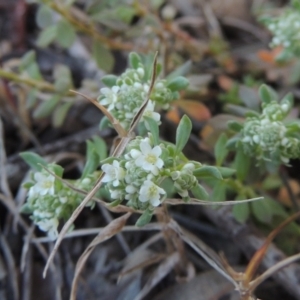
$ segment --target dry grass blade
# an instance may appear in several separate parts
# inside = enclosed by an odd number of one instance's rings
[[[258,250],[256,252],[250,261],[246,269],[245,273],[245,277],[248,282],[250,282],[254,276],[255,273],[262,261],[268,248],[272,241],[275,237],[283,228],[296,219],[300,217],[300,212],[297,212],[288,218],[273,230],[268,236],[265,242],[262,247]]]
[[[17,270],[13,255],[10,249],[5,237],[4,237],[1,232],[0,237],[0,248],[2,251],[7,266],[9,279],[11,288],[11,295],[10,295],[12,300],[18,300],[19,298],[19,294],[18,283],[17,278],[18,280]]]
[[[122,228],[122,232],[127,232],[140,231],[138,232],[145,231],[159,231],[162,229],[162,225],[158,223],[150,223],[142,227],[138,227],[134,225],[125,226]],[[83,236],[99,234],[100,231],[104,230],[105,227],[99,227],[95,228],[83,229],[75,230],[66,234],[64,238],[73,238]],[[53,242],[52,238],[46,237],[41,237],[37,238],[34,238],[29,241],[32,243],[38,243]]]
[[[253,292],[256,288],[259,285],[268,278],[283,268],[296,261],[300,259],[300,253],[299,253],[287,258],[270,268],[261,275],[254,280],[248,285],[250,286],[249,291]]]
[[[103,106],[96,100],[89,97],[79,92],[73,90],[69,90],[83,97],[89,101],[102,111],[103,113],[109,120],[114,127],[120,137],[125,137],[127,136],[127,132],[126,131],[121,125],[117,119],[115,119],[113,115]]]
[[[166,199],[164,202],[164,203],[172,205],[183,205],[181,204],[190,205],[207,205],[205,206],[212,205],[218,205],[223,206],[239,204],[256,201],[261,200],[263,200],[263,197],[256,197],[258,198],[244,199],[246,200],[220,201],[221,202],[215,201],[210,201],[200,200],[195,198],[191,198],[189,202],[186,202],[180,199]]]
[[[86,261],[91,253],[95,247],[96,246],[106,240],[112,237],[119,232],[120,232],[125,225],[128,218],[130,217],[131,213],[128,213],[116,219],[106,226],[93,240],[86,249],[79,259],[76,265],[75,273],[74,278],[72,283],[72,287],[71,291],[70,300],[76,300],[76,292],[78,283],[79,275]]]
[[[175,266],[179,261],[180,260],[180,256],[178,252],[174,252],[174,253],[164,260],[155,271],[151,276],[141,291],[134,299],[135,300],[140,300],[144,298],[150,291],[150,290],[160,282]]]
[[[153,89],[156,77],[156,72],[157,60],[158,52],[156,52],[154,58],[152,69],[152,75],[148,92],[147,97],[141,106],[139,110],[134,117],[131,123],[129,131],[129,135],[133,132],[135,128],[138,124],[146,108],[149,101],[152,90]]]
[[[192,248],[210,265],[217,271],[231,282],[232,282],[236,289],[240,289],[237,283],[228,273],[226,269],[223,265],[223,263],[218,255],[210,248],[198,238],[186,230],[181,227],[173,220],[172,220],[170,224],[171,227],[179,234],[182,239],[183,240]]]

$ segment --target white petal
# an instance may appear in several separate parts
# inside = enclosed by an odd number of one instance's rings
[[[146,142],[143,142],[143,140],[140,144],[140,148],[142,153],[145,155],[151,152],[152,149],[151,148],[150,144]]]
[[[162,151],[161,147],[159,146],[155,146],[152,150],[152,154],[153,154],[158,157],[161,155]]]
[[[150,202],[152,205],[152,206],[156,207],[160,205],[161,202],[160,202],[159,198],[154,198],[150,200]]]
[[[130,153],[133,159],[134,158],[135,159],[141,155],[141,152],[139,150],[133,149],[130,151]]]

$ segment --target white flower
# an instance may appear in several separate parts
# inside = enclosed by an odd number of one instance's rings
[[[162,150],[160,146],[156,146],[152,149],[150,144],[146,141],[141,141],[140,146],[141,151],[134,149],[133,148],[130,152],[131,156],[135,159],[135,162],[136,166],[140,167],[145,170],[148,171],[152,172],[154,175],[158,175],[158,170],[162,168],[164,163],[162,159],[159,158],[162,152]]]
[[[100,101],[100,104],[107,106],[108,104],[108,110],[113,110],[118,99],[118,94],[120,87],[118,86],[114,86],[111,88],[106,88],[108,87],[102,88],[100,89],[100,93],[104,95],[104,99],[103,97]]]
[[[153,101],[149,100],[149,101],[143,115],[143,117],[149,117],[151,118],[158,123],[160,123],[160,118],[161,118],[160,114],[154,111],[155,105],[155,103]],[[146,127],[149,131],[149,129],[146,122],[145,125]]]
[[[152,205],[156,207],[157,206],[161,203],[160,200],[161,195],[165,195],[166,193],[163,189],[158,186],[151,181],[147,179],[141,187],[139,193],[139,200],[142,202],[147,202],[149,201]]]
[[[36,181],[35,185],[33,185],[30,189],[28,194],[30,198],[38,195],[54,195],[55,191],[54,189],[55,177],[50,174],[48,174],[46,175],[40,172],[38,172],[34,174],[34,180]]]
[[[44,219],[37,222],[37,224],[40,230],[47,232],[47,235],[53,240],[57,238],[58,234],[57,228],[59,223],[57,219],[55,218],[51,218],[53,219]]]
[[[105,176],[103,177],[102,182],[113,182],[113,186],[118,186],[120,182],[120,180],[124,179],[125,175],[125,170],[121,167],[120,166],[118,161],[116,160],[114,160],[112,164],[105,164],[102,166],[102,170],[105,172]]]

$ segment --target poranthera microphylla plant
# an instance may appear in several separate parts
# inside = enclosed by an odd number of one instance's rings
[[[102,181],[109,194],[113,206],[123,203],[132,208],[143,213],[136,225],[142,226],[150,221],[155,208],[164,202],[167,197],[167,193],[162,187],[166,181],[173,187],[174,192],[181,196],[183,201],[188,202],[192,193],[194,197],[203,200],[208,198],[207,192],[199,182],[199,179],[222,180],[224,176],[231,176],[234,172],[228,172],[227,168],[208,166],[204,166],[199,162],[188,160],[182,152],[191,132],[191,122],[186,115],[182,118],[177,129],[176,144],[160,141],[159,134],[160,114],[154,108],[166,109],[179,96],[178,92],[187,86],[187,80],[181,76],[165,80],[157,79],[151,92],[149,100],[140,119],[139,127],[147,134],[143,136],[136,136],[129,141],[123,154],[118,157],[106,157],[105,142],[98,138],[88,142],[86,166],[80,179],[68,182],[81,191],[87,192],[91,189],[100,173],[96,168],[100,165],[104,174]],[[291,95],[286,96],[279,104],[277,95],[268,86],[262,86],[260,92],[263,110],[261,116],[257,113],[249,114],[243,125],[232,121],[228,126],[239,133],[228,142],[228,147],[232,149],[236,147],[248,155],[254,155],[258,161],[268,161],[275,165],[288,164],[289,159],[299,157],[299,126],[297,122],[284,123],[283,119],[287,116],[292,106]],[[47,232],[51,238],[55,239],[58,234],[57,230],[60,220],[67,220],[82,200],[84,196],[62,182],[57,178],[62,176],[63,170],[59,165],[45,163],[42,158],[32,154],[24,153],[23,158],[38,170],[31,175],[31,181],[25,185],[28,189],[28,199],[22,210],[30,213],[35,224],[43,231]],[[142,62],[141,58],[133,52],[130,56],[130,68],[118,77],[112,75],[104,76],[103,81],[107,87],[101,88],[98,100],[125,131],[129,129],[133,118],[143,103],[150,85],[150,73]],[[87,205],[93,207],[95,201],[91,200]],[[110,126],[107,118],[101,123]],[[48,174],[50,169],[54,174]],[[45,170],[41,165],[47,166]]]
[[[270,16],[268,15],[261,17],[261,20],[266,26],[273,36],[269,46],[276,47],[278,46],[283,47],[283,50],[277,58],[281,60],[291,59],[291,58],[300,56],[300,35],[299,31],[300,27],[300,0],[292,0],[289,6],[286,6],[279,15],[275,16]]]
[[[103,154],[103,144],[98,139],[88,142],[87,163],[81,178],[70,183],[79,189],[86,191],[92,187],[100,173],[96,169],[100,163],[104,176],[102,180],[109,193],[113,205],[117,205],[124,201],[132,208],[144,211],[143,216],[137,221],[140,226],[150,221],[154,208],[160,205],[167,196],[166,191],[161,187],[166,180],[173,185],[174,191],[178,193],[185,202],[190,200],[189,190],[199,199],[207,199],[207,193],[197,180],[203,175],[221,178],[221,173],[216,167],[202,167],[201,163],[189,160],[183,155],[182,150],[188,140],[192,127],[191,122],[187,116],[183,117],[177,129],[176,145],[159,140],[159,132],[160,114],[154,111],[155,106],[161,109],[167,109],[172,101],[178,98],[180,90],[184,89],[189,83],[185,78],[178,76],[167,80],[157,79],[154,84],[149,99],[140,120],[140,125],[146,133],[145,137],[137,136],[129,142],[123,154],[117,158],[113,157],[106,158]],[[62,168],[54,164],[47,164],[39,157],[35,155],[24,153],[23,158],[38,170],[31,175],[31,181],[25,185],[28,189],[28,199],[22,211],[31,212],[31,218],[40,229],[47,232],[50,237],[56,238],[58,234],[57,228],[60,220],[67,220],[83,198],[83,196],[61,182],[54,175],[61,177],[63,172]],[[124,132],[130,128],[132,120],[139,110],[146,98],[150,85],[150,72],[143,64],[141,58],[133,52],[130,56],[130,67],[119,77],[111,75],[104,77],[103,81],[106,86],[100,90],[99,102],[118,123]],[[87,204],[93,207],[93,200]],[[106,118],[101,126],[108,123]],[[38,163],[45,166],[47,170],[41,167]],[[49,169],[55,174],[48,174]],[[159,74],[159,64],[156,70]]]
[[[258,164],[270,164],[277,167],[281,164],[289,164],[290,159],[295,159],[300,157],[300,125],[298,120],[288,120],[287,117],[293,106],[293,95],[287,94],[279,103],[279,98],[276,92],[271,88],[265,85],[261,85],[259,92],[262,103],[262,110],[261,114],[253,111],[248,113],[243,124],[233,121],[229,121],[229,128],[238,133],[235,137],[228,141],[228,145],[230,149],[235,149],[240,148],[246,155],[255,157]]]
[[[23,208],[23,212],[29,212],[34,223],[52,239],[56,239],[58,235],[58,228],[60,221],[70,219],[74,211],[86,198],[84,197],[95,185],[99,178],[108,192],[111,207],[124,203],[134,211],[142,213],[135,225],[142,226],[149,223],[155,211],[168,197],[167,192],[163,187],[165,182],[180,196],[183,202],[189,202],[192,197],[202,200],[208,199],[208,193],[198,180],[206,180],[219,182],[233,175],[232,169],[222,167],[206,166],[196,161],[190,161],[182,152],[191,134],[192,126],[190,119],[184,114],[177,128],[175,144],[160,140],[159,134],[160,114],[153,109],[167,109],[179,95],[179,91],[187,87],[189,81],[179,76],[162,80],[158,78],[155,82],[150,77],[150,72],[137,54],[133,53],[130,56],[130,67],[119,77],[108,75],[102,79],[106,87],[101,89],[97,104],[106,114],[106,118],[102,121],[101,126],[114,126],[120,134],[132,131],[134,121],[139,120],[138,130],[146,134],[137,136],[131,135],[119,155],[107,157],[105,141],[97,137],[87,143],[87,160],[81,178],[74,180],[62,180],[63,168],[55,164],[48,164],[38,155],[30,153],[22,153],[23,158],[36,170],[31,175],[31,181],[24,185],[28,190],[28,199]],[[279,104],[277,94],[270,88],[264,85],[259,89],[262,102],[262,113],[249,113],[244,123],[230,122],[228,127],[237,133],[228,143],[227,147],[256,157],[258,163],[264,161],[270,162],[276,166],[289,163],[290,159],[299,157],[299,149],[300,141],[298,122],[284,122],[292,107],[292,98],[288,94]],[[98,198],[94,198],[85,204],[92,208]],[[72,289],[72,296],[76,290],[76,283]],[[155,65],[158,75],[160,67]],[[224,152],[228,151],[224,146]]]

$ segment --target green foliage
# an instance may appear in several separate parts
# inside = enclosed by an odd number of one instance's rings
[[[31,152],[23,152],[19,154],[25,162],[29,165],[31,169],[35,170],[40,171],[43,169],[42,166],[46,166],[47,164],[47,163],[42,157],[35,153]]]
[[[92,54],[99,68],[109,72],[111,71],[114,65],[115,61],[113,56],[109,50],[100,42],[96,41],[94,41],[92,48]]]
[[[192,128],[192,124],[190,119],[185,115],[184,115],[180,121],[176,131],[176,152],[178,153],[182,151],[188,140],[191,133]]]
[[[135,225],[138,227],[142,227],[149,223],[151,220],[153,215],[153,211],[149,209],[145,210],[141,216],[140,216]]]
[[[219,138],[216,144],[214,149],[215,153],[216,161],[217,166],[221,166],[223,164],[224,160],[226,157],[228,153],[228,148],[227,150],[226,146],[228,139],[225,133],[223,133]]]

